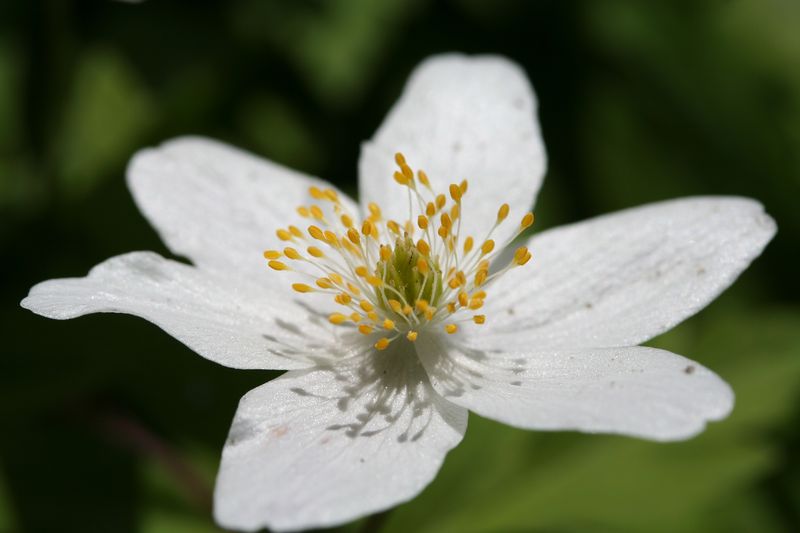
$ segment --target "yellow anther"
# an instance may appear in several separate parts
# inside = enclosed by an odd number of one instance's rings
[[[382,215],[380,207],[374,202],[370,202],[368,205],[368,209],[370,213],[370,217],[375,221],[380,220]]]
[[[486,279],[488,276],[488,271],[486,270],[480,270],[476,273],[474,281],[475,286],[479,286],[483,285],[484,282],[485,284]]]
[[[415,331],[409,331],[406,336],[407,339],[411,342],[417,341],[416,340],[419,334]]]
[[[495,246],[495,242],[491,239],[486,240],[481,247],[481,249],[482,255],[486,255],[492,252]]]
[[[297,227],[293,225],[289,225],[288,229],[293,236],[299,238],[303,238],[303,234],[301,230]]]
[[[409,220],[407,220],[404,225],[405,232],[410,235],[414,235],[415,229],[413,223]]]
[[[342,223],[346,228],[350,228],[353,227],[353,219],[349,216],[350,215],[345,214],[341,215],[340,219]]]
[[[522,219],[520,225],[520,230],[523,230],[529,227],[533,224],[534,220],[534,214],[530,212],[529,211]]]
[[[467,307],[469,300],[467,293],[463,291],[460,291],[458,295],[458,299],[459,303],[462,307]]]
[[[335,302],[341,305],[348,305],[352,300],[352,299],[349,294],[345,293],[340,293],[335,296]]]
[[[454,221],[458,219],[460,215],[460,208],[459,204],[455,204],[457,205],[453,205],[451,209],[450,214],[451,217]]]
[[[293,285],[292,283],[292,288],[296,291],[301,293],[305,293],[314,292],[314,289],[310,286],[306,284],[298,283],[294,283]]]
[[[384,337],[380,339],[374,344],[374,347],[378,350],[385,350],[388,346],[390,342],[389,338]]]
[[[416,308],[420,311],[422,312],[426,311],[429,307],[429,304],[427,300],[423,299],[418,299],[415,303]]]
[[[462,196],[465,195],[468,189],[468,182],[465,178],[460,184],[460,188]]]
[[[407,316],[411,314],[413,312],[413,308],[408,304],[407,304],[403,306],[402,313]]]
[[[263,254],[264,257],[269,260],[277,259],[281,257],[281,253],[279,251],[273,250],[266,250]]]
[[[318,240],[324,241],[324,235],[322,230],[319,227],[312,225],[308,227],[308,233],[314,238]]]
[[[420,229],[424,230],[427,229],[428,225],[428,218],[424,215],[419,215],[417,219],[417,223]]]
[[[387,227],[390,231],[396,235],[400,235],[401,233],[400,228],[397,222],[393,220],[391,220],[386,223]]]
[[[432,320],[436,311],[436,308],[432,307],[427,308],[424,313],[427,320]]]
[[[460,187],[456,184],[451,184],[449,187],[449,192],[451,197],[455,202],[459,202],[461,199],[461,191]]]
[[[303,206],[299,206],[296,210],[299,215],[304,218],[308,218],[310,216],[310,212],[308,208]]]
[[[485,301],[481,298],[472,298],[469,303],[469,307],[471,310],[475,310],[479,309],[483,306],[484,302]]]
[[[333,283],[327,278],[320,278],[315,281],[315,282],[318,287],[325,289],[330,289],[334,287]]]
[[[392,310],[396,313],[401,313],[403,307],[401,303],[397,300],[393,299],[389,299],[387,302]]]
[[[430,252],[430,246],[425,240],[421,239],[417,242],[416,247],[420,254],[421,254],[426,257],[428,257]]]
[[[325,230],[324,235],[325,241],[329,244],[334,247],[338,246],[339,242],[338,238],[334,232],[329,230]]]
[[[450,314],[451,314],[455,313],[456,309],[456,307],[455,303],[452,302],[447,304],[447,309]]]
[[[273,269],[277,271],[289,270],[288,266],[283,263],[279,261],[273,260],[272,260],[268,262],[268,266]]]
[[[374,322],[376,322],[379,320],[379,316],[374,310],[367,313],[367,317]]]
[[[449,228],[442,226],[441,225],[437,231],[437,234],[444,240],[446,240],[449,234]]]
[[[407,163],[405,157],[401,152],[397,152],[394,157],[395,157],[395,161],[398,167],[401,167],[408,164]]]
[[[373,332],[374,328],[373,327],[366,324],[361,324],[358,328],[359,332],[364,335],[368,335]]]
[[[358,257],[362,257],[362,252],[353,244],[348,240],[342,239],[341,243],[344,248],[350,252],[352,254]]]
[[[302,259],[302,257],[299,252],[295,249],[290,247],[286,247],[283,252],[286,257],[293,260],[297,260]]]
[[[433,217],[436,212],[436,208],[433,202],[428,202],[426,206],[425,214],[429,217]]]
[[[338,203],[338,195],[335,190],[329,188],[323,191],[325,198],[329,201],[334,203]]]
[[[437,210],[439,210],[443,208],[446,203],[446,198],[444,194],[440,194],[436,196],[436,206]]]
[[[342,285],[342,276],[337,273],[331,272],[328,276],[332,281],[338,285]]]
[[[366,312],[371,312],[374,308],[374,307],[369,301],[365,300],[361,300],[359,304],[360,307]]]
[[[288,231],[284,229],[278,229],[276,232],[277,237],[281,240],[284,241],[288,241],[292,240],[292,234]]]
[[[358,323],[362,320],[363,316],[356,312],[352,312],[354,313],[351,313],[350,318],[354,323]]]
[[[444,330],[449,334],[453,334],[457,332],[458,328],[456,324],[449,324],[445,325]]]
[[[361,277],[365,277],[369,275],[369,271],[366,266],[361,265],[357,267],[354,270],[357,275]]]
[[[517,264],[520,266],[524,265],[531,259],[532,255],[530,252],[527,252],[521,259],[517,260]]]
[[[414,174],[412,170],[408,165],[404,164],[405,165],[400,165],[400,166],[402,173],[406,178],[410,184],[414,184],[413,183]]]
[[[348,282],[347,285],[348,288],[353,295],[358,296],[361,294],[360,288],[353,284]]]
[[[314,257],[319,258],[324,257],[324,253],[318,248],[313,246],[311,246],[307,248],[307,252]]]
[[[474,315],[473,318],[473,322],[480,325],[485,323],[486,319],[485,315]]]
[[[393,175],[394,180],[399,184],[402,185],[408,185],[408,179],[403,173],[396,171],[395,171]]]
[[[357,245],[360,244],[360,236],[358,232],[354,228],[350,228],[347,232],[347,236],[352,243]]]
[[[382,324],[383,328],[389,330],[393,330],[395,326],[395,325],[394,321],[390,320],[388,318],[384,320]]]
[[[497,216],[497,223],[499,223],[506,219],[509,213],[509,205],[506,203],[499,208]]]
[[[450,217],[447,213],[442,213],[440,217],[441,226],[448,229],[452,227],[452,221]]]
[[[347,320],[347,316],[343,314],[339,313],[334,313],[330,315],[329,316],[329,321],[333,324],[338,325],[343,323]]]
[[[392,250],[390,246],[386,245],[381,245],[379,254],[382,261],[389,261],[392,255]]]
[[[419,258],[417,262],[417,268],[419,272],[423,274],[423,275],[428,273],[429,269],[428,262],[423,258]]]
[[[321,221],[324,219],[324,215],[322,210],[321,209],[321,208],[316,205],[312,205],[310,208],[310,212],[312,217],[316,219]]]
[[[383,286],[384,283],[382,279],[376,276],[372,275],[366,277],[366,281],[371,285],[375,287],[379,287]]]
[[[473,237],[469,236],[465,239],[463,246],[464,255],[465,254],[469,253],[472,249],[474,245],[474,241]]]
[[[325,197],[323,191],[317,187],[316,186],[312,186],[309,190],[309,194],[315,199],[322,199]]]
[[[420,170],[418,170],[417,175],[418,179],[422,185],[428,188],[430,188],[430,183],[427,175],[424,171]]]

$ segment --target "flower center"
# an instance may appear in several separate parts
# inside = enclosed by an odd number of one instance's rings
[[[456,334],[461,323],[485,324],[486,316],[476,312],[482,308],[487,295],[485,285],[512,268],[526,264],[532,256],[525,246],[516,249],[512,261],[490,274],[490,270],[500,251],[534,222],[533,213],[527,213],[522,217],[517,230],[502,246],[496,246],[491,234],[508,218],[509,204],[500,205],[495,222],[477,248],[474,236],[461,236],[462,200],[468,189],[467,180],[449,186],[448,195],[434,192],[424,171],[413,171],[402,154],[394,156],[399,169],[394,174],[394,180],[408,191],[409,218],[402,222],[383,219],[380,206],[369,203],[369,216],[357,227],[355,218],[341,202],[335,190],[310,187],[310,196],[321,203],[296,208],[299,216],[314,221],[304,232],[294,225],[276,231],[279,240],[304,247],[305,253],[292,246],[263,252],[269,267],[277,271],[291,271],[309,279],[311,283],[293,283],[296,292],[329,294],[345,310],[329,315],[330,323],[356,328],[363,335],[382,334],[373,345],[381,351],[401,335],[413,343],[422,331],[441,326],[447,334]]]

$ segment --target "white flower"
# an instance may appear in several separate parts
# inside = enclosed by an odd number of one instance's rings
[[[35,286],[21,305],[46,317],[65,319],[96,312],[124,312],[153,322],[203,356],[229,367],[290,370],[286,374],[247,393],[242,399],[225,446],[215,492],[215,516],[222,526],[250,531],[264,526],[282,530],[339,524],[413,498],[433,479],[447,452],[459,443],[467,426],[467,410],[522,428],[616,433],[663,441],[689,438],[731,411],[734,393],[716,374],[679,355],[638,345],[678,324],[713,300],[759,254],[775,232],[775,224],[755,200],[720,197],[688,198],[650,205],[539,233],[512,254],[500,255],[501,246],[533,220],[525,211],[532,205],[545,169],[545,156],[535,116],[535,98],[522,71],[502,58],[450,56],[431,58],[415,71],[404,93],[374,138],[363,146],[360,164],[360,206],[322,182],[207,139],[181,138],[137,154],[130,165],[127,180],[138,205],[174,254],[190,258],[192,266],[145,252],[132,252],[97,265],[86,278],[51,280]]]

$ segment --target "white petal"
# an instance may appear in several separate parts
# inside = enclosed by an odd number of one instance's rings
[[[243,272],[259,280],[273,274],[266,268],[262,253],[265,249],[277,247],[282,244],[275,235],[275,230],[294,224],[305,230],[304,220],[296,212],[297,206],[320,202],[312,199],[308,193],[310,187],[330,188],[331,184],[304,175],[221,143],[208,139],[187,137],[175,139],[155,148],[143,150],[135,155],[128,168],[128,184],[139,207],[173,252],[189,258],[197,265],[226,272]],[[338,194],[344,205],[353,212],[358,208],[343,193]]]
[[[487,323],[483,338],[487,345],[520,346],[538,347],[545,346],[622,346],[639,344],[671,328],[704,307],[735,280],[740,273],[759,255],[776,231],[775,223],[757,202],[742,198],[701,198],[682,199],[653,204],[554,229],[533,237],[528,244],[534,258],[525,266],[511,270],[489,289],[486,309]]]
[[[388,218],[406,220],[408,213],[405,193],[391,179],[395,170],[394,153],[403,152],[411,167],[425,169],[436,192],[447,193],[448,184],[468,179],[469,189],[463,201],[463,232],[480,240],[495,222],[498,209],[503,203],[510,203],[512,219],[518,220],[532,206],[546,167],[546,157],[536,117],[536,99],[527,78],[518,66],[501,57],[489,56],[470,57],[455,54],[432,57],[420,65],[413,73],[401,97],[371,141],[363,144],[360,162],[360,196],[362,207],[372,200],[382,207]],[[497,231],[498,241],[516,228],[516,222],[508,222]]]
[[[384,509],[413,498],[431,481],[442,464],[445,454],[460,441],[466,428],[467,411],[444,400],[431,389],[424,372],[413,354],[388,353],[391,349],[368,358],[353,358],[336,366],[306,371],[294,371],[253,390],[242,398],[225,447],[215,492],[215,517],[223,527],[247,530],[269,527],[276,530],[292,530],[336,525]]]
[[[585,349],[578,351],[517,352],[502,350],[490,351],[472,348],[437,336],[427,336],[417,341],[417,348],[435,389],[447,399],[479,414],[518,427],[541,430],[577,430],[585,432],[615,433],[663,441],[686,439],[702,431],[706,422],[725,418],[732,408],[733,394],[729,386],[711,371],[690,360],[666,351],[643,347]]]
[[[98,312],[128,313],[151,321],[204,357],[229,367],[268,369],[293,369],[309,367],[314,361],[353,355],[345,352],[347,344],[339,342],[324,316],[316,316],[294,300],[261,287],[248,285],[203,271],[191,266],[168,260],[150,252],[135,252],[112,258],[93,268],[87,277],[49,280],[34,286],[20,305],[38,314],[55,319],[67,319]]]

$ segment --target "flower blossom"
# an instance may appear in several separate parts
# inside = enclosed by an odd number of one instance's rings
[[[61,320],[98,312],[120,312],[145,317],[207,359],[235,368],[288,370],[285,374],[245,394],[238,407],[223,453],[215,491],[215,518],[224,527],[251,531],[263,527],[285,530],[336,525],[414,498],[434,477],[447,454],[465,435],[468,411],[521,428],[621,434],[660,441],[687,439],[731,412],[734,394],[723,380],[696,362],[663,350],[638,346],[699,311],[735,280],[771,239],[776,226],[757,201],[731,197],[695,197],[656,203],[529,235],[534,201],[545,170],[545,154],[536,118],[536,99],[520,68],[502,58],[449,55],[427,59],[413,74],[400,99],[372,140],[363,144],[359,168],[360,204],[326,183],[211,140],[185,137],[137,153],[126,174],[136,203],[173,253],[191,260],[191,265],[147,252],[128,253],[100,263],[84,278],[49,280],[33,287],[22,306],[44,316]]]

